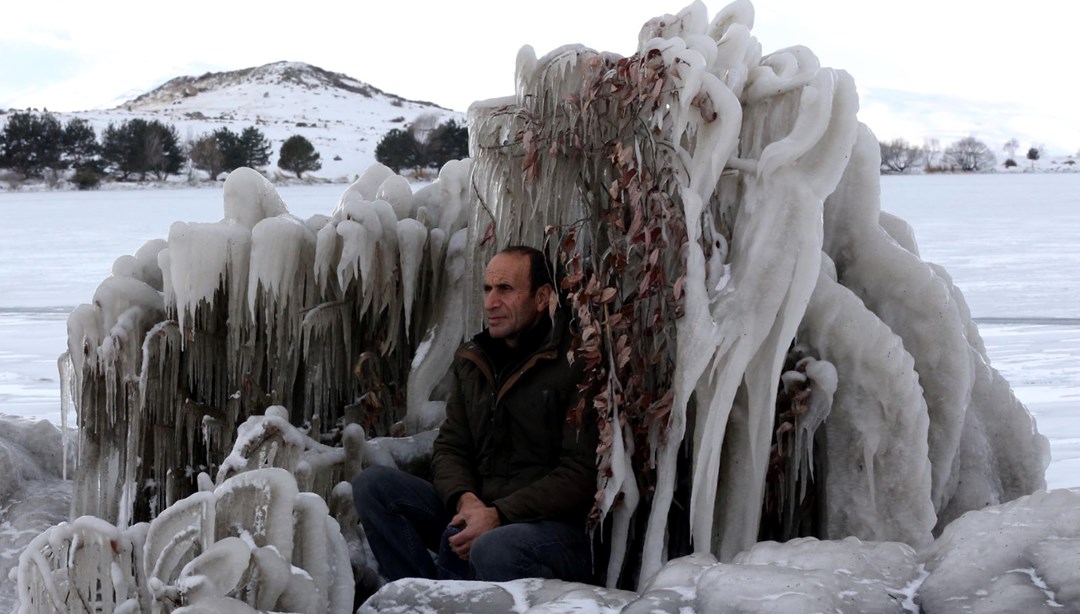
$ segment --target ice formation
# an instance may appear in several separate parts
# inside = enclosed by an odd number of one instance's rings
[[[208,607],[223,611],[241,611],[246,605],[259,610],[319,613],[352,611],[354,587],[350,556],[341,528],[322,497],[299,490],[297,477],[311,473],[303,468],[304,435],[289,423],[285,408],[275,407],[245,422],[233,450],[213,483],[205,473],[199,476],[200,491],[170,505],[152,520],[123,528],[89,515],[50,528],[29,543],[20,557],[15,578],[19,594],[19,612],[170,612],[192,607]]]
[[[296,425],[305,425],[312,446],[331,444],[344,414],[381,434],[408,415],[408,424],[436,426],[427,401],[462,333],[459,301],[469,162],[447,164],[437,181],[415,195],[384,167],[373,167],[345,191],[333,215],[301,220],[290,215],[271,184],[248,168],[231,173],[225,184],[225,219],[213,224],[173,223],[167,240],[150,241],[135,257],[122,257],[94,296],[94,304],[79,307],[69,319],[69,359],[74,375],[66,393],[76,401],[81,436],[74,511],[125,524],[151,519],[165,507],[195,491],[198,472],[224,470],[237,425],[273,404],[287,405]],[[438,350],[427,354],[436,368],[412,364],[420,342]],[[406,412],[403,400],[408,386],[421,401]],[[335,483],[325,482],[319,492],[327,497]],[[410,371],[428,375],[421,381],[410,380]],[[131,445],[112,444],[117,432]]]
[[[192,500],[213,474],[221,485],[265,464],[290,467],[301,487],[340,507],[340,481],[369,463],[418,466],[442,411],[442,383],[456,345],[480,328],[478,274],[495,249],[518,242],[546,247],[555,264],[582,267],[599,285],[582,291],[598,332],[633,319],[643,334],[604,340],[599,354],[613,373],[643,354],[662,368],[638,375],[655,398],[644,416],[634,413],[612,379],[603,402],[598,515],[612,518],[608,585],[648,584],[668,559],[692,551],[728,564],[767,533],[781,540],[804,536],[902,542],[919,549],[962,513],[1013,499],[1043,487],[1048,445],[988,359],[961,295],[943,270],[920,260],[911,228],[879,211],[877,141],[857,120],[858,100],[852,79],[798,46],[766,54],[751,33],[754,11],[748,0],[737,0],[710,20],[701,2],[646,23],[631,59],[568,45],[538,59],[528,46],[519,53],[515,96],[476,103],[470,110],[470,160],[447,163],[436,182],[416,192],[384,166],[373,166],[348,187],[331,213],[297,220],[265,179],[246,168],[231,173],[224,186],[225,219],[213,224],[174,223],[167,236],[120,260],[88,304],[71,314],[64,395],[76,405],[80,432],[73,516],[92,515],[107,521],[97,534],[119,539],[141,523],[170,516],[177,502]],[[323,538],[317,533],[249,547],[252,564],[290,584],[310,585],[273,556],[300,557]],[[194,595],[205,606],[230,591],[193,570],[158,584],[153,595]],[[200,543],[199,566],[241,565],[243,548],[217,535]],[[281,496],[306,515],[327,514],[311,497]],[[269,596],[252,606],[274,607]]]
[[[685,225],[687,242],[660,255],[680,271],[683,315],[676,324],[672,405],[665,428],[652,440],[656,461],[655,489],[648,514],[639,579],[653,576],[677,542],[669,520],[684,453],[690,453],[689,527],[694,551],[715,553],[724,561],[755,544],[763,525],[762,511],[776,421],[778,384],[791,357],[815,359],[829,385],[811,385],[809,405],[819,409],[794,423],[800,445],[787,470],[809,477],[816,462],[814,526],[797,524],[784,538],[805,534],[903,541],[919,547],[961,512],[1004,501],[1043,487],[1049,448],[1031,418],[990,364],[959,292],[942,270],[919,260],[910,232],[894,239],[879,224],[877,143],[857,119],[858,101],[852,79],[842,71],[822,67],[808,48],[794,47],[764,55],[752,34],[753,7],[744,0],[732,3],[710,21],[701,2],[646,23],[639,38],[640,69],[626,80],[655,101],[646,113],[627,118],[621,133],[600,136],[624,142],[629,155],[677,168],[668,187]],[[564,229],[582,220],[604,219],[617,200],[636,196],[616,188],[618,173],[593,171],[603,144],[587,140],[598,133],[596,116],[619,114],[623,98],[609,97],[605,110],[589,72],[626,70],[627,63],[582,47],[568,45],[538,59],[528,47],[519,54],[516,97],[476,103],[470,111],[472,147],[482,206],[474,211],[472,245],[480,247],[490,223],[498,244],[542,241],[545,225]],[[632,253],[632,247],[593,245],[578,234],[577,248],[601,268],[610,253]],[[636,500],[632,480],[610,471],[625,497],[614,512]],[[530,160],[530,139],[546,137],[538,161]],[[622,527],[612,536],[616,553],[630,537]],[[634,455],[634,447],[613,445],[605,454]],[[805,483],[781,491],[801,501]],[[606,162],[612,167],[625,155],[617,149]],[[899,235],[903,224],[890,219],[886,225]],[[646,466],[611,459],[606,466]],[[815,433],[806,427],[811,419],[825,425]],[[521,173],[522,159],[540,169]],[[557,141],[569,130],[573,147]],[[524,134],[517,150],[505,144]]]

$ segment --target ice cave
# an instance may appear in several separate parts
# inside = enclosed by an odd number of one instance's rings
[[[607,551],[606,588],[535,579],[499,584],[404,581],[388,584],[363,606],[364,611],[403,611],[420,602],[433,611],[758,612],[825,611],[862,612],[1054,611],[1080,607],[1080,574],[1068,558],[1080,545],[1080,491],[1043,492],[1048,442],[989,360],[960,292],[943,269],[922,260],[910,226],[879,209],[879,146],[859,119],[855,83],[845,71],[822,67],[810,49],[795,47],[762,53],[749,0],[737,0],[711,18],[701,1],[643,25],[636,54],[626,58],[569,44],[538,58],[529,46],[519,51],[513,96],[477,102],[469,109],[471,159],[448,163],[431,184],[416,190],[382,165],[368,168],[323,215],[298,220],[265,178],[239,168],[224,182],[224,218],[215,224],[176,223],[132,255],[120,256],[92,298],[68,318],[69,350],[60,360],[65,400],[79,423],[71,520],[39,536],[21,557],[17,574],[21,612],[351,612],[354,569],[372,565],[350,504],[348,478],[375,463],[424,473],[443,408],[442,380],[457,345],[480,329],[479,272],[498,247],[522,243],[541,247],[565,274],[562,295],[579,319],[578,356],[593,356],[601,440],[595,530]]]

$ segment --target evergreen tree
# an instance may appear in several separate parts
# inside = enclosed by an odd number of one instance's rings
[[[1027,159],[1031,162],[1031,167],[1034,171],[1035,162],[1040,159],[1041,155],[1042,145],[1036,145],[1031,147],[1030,147],[1026,155]]]
[[[63,137],[63,156],[65,164],[79,171],[85,170],[96,172],[100,170],[100,162],[98,158],[100,147],[95,130],[87,120],[79,118],[73,118],[65,125]]]
[[[416,120],[422,125],[418,130],[414,124],[408,130],[392,129],[377,144],[375,154],[376,160],[398,173],[407,168],[439,168],[450,160],[468,158],[468,131],[466,126],[460,125],[452,119],[443,124],[429,128],[434,118],[426,115]]]
[[[407,131],[395,128],[391,130],[380,140],[375,149],[375,157],[378,162],[390,168],[396,173],[400,173],[402,168],[415,168],[424,165],[420,153],[420,148],[413,134]]]
[[[316,152],[310,141],[301,135],[293,135],[283,143],[279,151],[278,167],[284,170],[294,172],[300,179],[303,172],[314,171],[321,169],[320,154]]]
[[[271,144],[262,132],[257,127],[247,127],[241,133],[239,137],[239,147],[242,152],[244,162],[243,166],[254,168],[258,168],[265,167],[269,162],[272,149]]]
[[[63,128],[59,120],[50,113],[15,112],[9,118],[0,136],[0,167],[6,167],[26,177],[41,177],[46,169],[58,170],[64,168],[62,153],[64,134]]]
[[[209,134],[201,135],[191,146],[190,157],[195,168],[206,171],[212,180],[216,180],[218,175],[223,172],[229,172],[241,167],[259,168],[268,165],[271,150],[271,146],[261,131],[253,127],[245,128],[239,135],[226,127],[222,127]]]
[[[212,136],[216,141],[219,150],[222,156],[222,167],[225,172],[230,172],[235,169],[246,165],[244,156],[240,142],[240,136],[225,127],[223,127],[214,131]]]
[[[145,123],[144,120],[129,120],[118,126],[110,122],[102,133],[101,158],[104,167],[117,175],[122,182],[128,180],[131,174],[138,171],[137,152],[133,142],[133,133],[131,122],[137,121]]]
[[[453,118],[439,126],[430,134],[428,147],[429,155],[428,165],[438,168],[450,160],[459,160],[469,157],[469,139],[468,130],[465,125],[459,125]]]
[[[180,148],[178,134],[174,126],[164,124],[157,120],[148,121],[140,118],[125,121],[117,127],[110,123],[103,134],[101,159],[122,180],[127,180],[131,175],[138,174],[140,180],[145,180],[147,174],[152,173],[159,179],[179,172],[183,162],[183,155]]]

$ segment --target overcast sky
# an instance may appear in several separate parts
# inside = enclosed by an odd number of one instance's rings
[[[112,106],[178,75],[245,68],[282,60],[306,62],[365,81],[388,92],[464,111],[473,100],[512,94],[516,50],[528,43],[541,55],[567,42],[627,55],[634,51],[640,24],[655,15],[678,12],[686,3],[657,0],[547,0],[529,4],[505,0],[364,0],[346,4],[324,0],[307,0],[274,6],[265,2],[191,0],[167,4],[122,0],[73,1],[39,0],[5,5],[0,30],[0,108],[45,107],[59,112]],[[854,76],[864,100],[862,118],[883,137],[922,138],[924,111],[905,117],[884,117],[874,98],[898,92],[942,107],[940,121],[963,121],[965,103],[976,102],[1007,110],[1020,131],[1043,133],[1073,153],[1080,144],[1080,114],[1075,111],[1077,95],[1075,28],[1080,21],[1080,4],[1072,0],[1037,0],[1026,5],[978,0],[757,0],[754,33],[766,52],[797,44],[811,48],[826,66],[846,69]],[[710,17],[727,3],[707,1]]]

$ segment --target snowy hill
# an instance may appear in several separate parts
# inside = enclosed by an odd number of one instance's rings
[[[299,134],[310,140],[321,155],[322,169],[310,175],[318,178],[335,181],[350,181],[373,163],[376,143],[391,129],[404,127],[421,115],[435,114],[439,124],[453,118],[463,124],[466,115],[428,102],[408,100],[346,75],[330,72],[312,65],[294,62],[278,62],[236,71],[177,77],[115,109],[55,114],[64,122],[73,117],[85,118],[93,124],[99,135],[109,123],[119,123],[134,118],[156,119],[175,125],[182,141],[222,127],[238,132],[249,126],[257,126],[271,142],[272,156],[266,171],[271,175],[281,170],[276,167],[278,150],[287,137]]]

